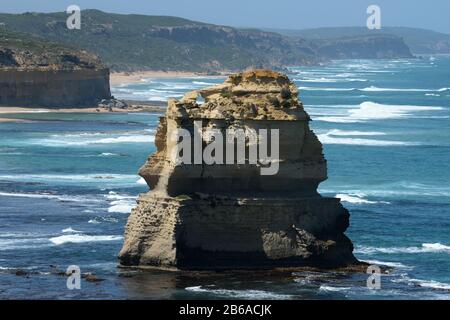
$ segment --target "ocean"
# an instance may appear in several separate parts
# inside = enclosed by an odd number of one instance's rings
[[[122,245],[124,226],[138,194],[149,189],[136,172],[154,150],[154,135],[160,114],[142,113],[55,113],[33,112],[1,116],[26,120],[22,122],[0,123],[0,299],[7,299],[252,299],[450,299],[450,56],[426,56],[419,59],[397,60],[342,60],[319,66],[289,68],[291,77],[300,89],[300,97],[312,119],[311,126],[322,142],[328,163],[328,180],[319,186],[323,195],[340,197],[351,213],[350,226],[346,233],[354,242],[357,259],[392,267],[389,273],[381,276],[381,288],[377,290],[366,287],[368,275],[333,272],[191,272],[140,271],[117,268],[117,255]],[[114,97],[125,99],[163,101],[170,97],[180,97],[187,91],[222,82],[222,77],[146,79],[142,82],[112,87]],[[100,281],[93,282],[81,280],[81,290],[68,290],[63,273],[69,265],[78,265],[83,273],[93,273]]]

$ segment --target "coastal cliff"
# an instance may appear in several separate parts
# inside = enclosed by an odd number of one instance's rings
[[[157,152],[150,156],[139,172],[150,187],[150,192],[140,195],[137,207],[132,211],[125,229],[125,242],[119,255],[120,263],[126,266],[154,266],[164,268],[187,269],[266,268],[307,266],[323,268],[343,267],[359,263],[352,254],[353,244],[344,234],[349,224],[349,213],[340,203],[339,199],[322,197],[317,191],[318,184],[327,179],[327,169],[321,143],[308,126],[310,119],[298,97],[297,88],[285,75],[267,70],[255,70],[231,75],[223,84],[188,93],[180,100],[169,100],[166,116],[161,118],[155,140]],[[230,129],[247,131],[278,130],[279,157],[268,162],[250,163],[250,149],[263,138],[245,139],[245,161],[239,161],[233,152],[230,163],[179,162],[179,140],[173,138],[182,131],[200,135],[199,151],[204,153],[216,140],[204,133],[213,131],[222,133]],[[276,164],[278,170],[273,174],[263,175],[262,170]],[[189,157],[196,158],[195,145]],[[275,146],[271,140],[270,148],[273,153]]]
[[[266,68],[284,70],[288,66],[310,65],[326,62],[332,59],[399,58],[411,58],[412,56],[402,38],[385,35],[375,36],[371,33],[357,37],[334,39],[317,39],[309,37],[287,36],[276,32],[268,32],[256,29],[245,29],[199,22],[176,17],[164,16],[128,15],[109,13],[96,10],[82,10],[83,27],[75,32],[66,28],[67,13],[42,13],[0,14],[0,24],[13,31],[34,34],[53,42],[76,46],[97,54],[114,71],[139,71],[146,70],[204,72],[208,73],[227,72],[234,72],[251,68]]]
[[[383,34],[378,34],[374,35],[365,35],[332,39],[315,40],[316,51],[319,55],[329,59],[384,59],[407,58],[414,58],[410,51],[409,47],[405,43],[402,38],[393,35]]]
[[[0,105],[8,106],[53,107],[71,107],[96,106],[101,99],[110,98],[109,75],[109,69],[103,65],[96,56],[84,51],[54,44],[32,36],[8,32],[0,30]]]

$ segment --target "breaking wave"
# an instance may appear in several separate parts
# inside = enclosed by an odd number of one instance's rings
[[[335,292],[339,292],[351,290],[353,288],[347,287],[334,287],[325,285],[321,285],[319,288],[320,291]]]
[[[115,134],[93,133],[83,133],[85,134],[72,135],[74,134],[62,135],[55,135],[48,139],[43,139],[35,140],[30,143],[48,146],[80,146],[98,144],[106,144],[129,143],[145,143],[154,142],[154,135],[144,134],[127,134],[119,135]],[[106,155],[112,155],[111,153]]]
[[[371,255],[369,254],[382,253],[388,254],[403,253],[408,253],[412,254],[417,253],[450,253],[450,246],[444,245],[440,243],[425,243],[418,247],[378,247],[360,246],[355,249],[355,253],[366,254]]]
[[[118,201],[113,201],[112,200],[111,205],[108,209],[108,212],[113,213],[130,213],[132,209],[136,206],[136,202],[133,200],[134,201],[122,200],[116,200]]]
[[[370,263],[368,264],[374,265],[391,267],[401,269],[413,269],[413,267],[405,265],[399,262],[390,262],[375,260],[360,260],[363,262]]]
[[[64,202],[84,202],[82,203],[91,202],[99,202],[100,200],[95,198],[83,196],[79,196],[59,195],[49,194],[41,193],[43,194],[23,193],[14,193],[0,192],[0,196],[13,197],[29,198],[40,199],[53,199],[58,200]]]
[[[323,134],[319,134],[317,135],[322,144],[340,144],[349,145],[372,146],[403,146],[418,145],[415,143],[398,141],[382,140],[368,139],[356,138],[336,137],[332,136],[334,135],[330,132]]]
[[[50,238],[49,241],[56,245],[61,245],[67,243],[81,243],[94,242],[117,241],[122,240],[123,236],[103,235],[99,235],[95,236],[91,235],[75,234],[71,235],[64,235]]]
[[[136,198],[135,196],[125,195],[121,195],[116,193],[112,191],[110,191],[108,195],[104,196],[109,200],[114,200],[110,202],[110,207],[108,208],[108,212],[111,213],[130,213],[132,209],[136,206]]]
[[[446,197],[450,197],[450,187],[443,186],[436,185],[438,186],[408,181],[396,181],[398,182],[384,183],[376,185],[367,186],[355,185],[336,186],[336,188],[331,190],[324,189],[320,189],[320,192],[332,194],[343,193],[353,195],[361,195],[375,197],[394,197],[397,199],[402,196],[412,196],[416,198],[422,196]]]
[[[304,87],[299,87],[299,90],[312,91],[350,91],[373,92],[444,92],[450,90],[450,88],[431,89],[409,88],[382,88],[374,86],[363,88],[334,88],[330,87],[326,88],[322,87],[308,87],[302,86]],[[299,80],[302,82],[309,82],[307,81]],[[314,81],[309,81],[312,82]]]
[[[319,121],[348,123],[363,122],[373,120],[394,119],[410,117],[412,116],[414,112],[432,111],[444,110],[442,107],[426,106],[398,105],[390,105],[371,102],[364,102],[357,106],[346,110],[347,114],[343,116],[332,116],[318,117],[314,119]]]
[[[216,295],[229,298],[242,299],[262,300],[287,299],[291,299],[292,296],[284,294],[279,294],[271,292],[259,290],[240,290],[218,289],[212,289],[206,288],[199,286],[194,286],[192,287],[186,287],[185,290],[193,292],[213,294]]]
[[[406,283],[409,285],[416,286],[424,288],[439,290],[450,290],[450,284],[446,283],[439,282],[434,280],[425,280],[410,278],[406,275],[402,275],[401,278],[397,279],[392,279],[391,281],[395,283]]]
[[[91,173],[89,174],[61,175],[55,174],[34,174],[0,175],[0,180],[10,181],[27,182],[58,183],[96,183],[100,181],[105,181],[114,183],[129,184],[136,184],[137,175],[127,174],[120,174],[98,173]],[[66,197],[68,201],[77,201],[72,199],[87,199],[84,197],[77,197],[61,195],[45,194],[10,193],[0,192],[0,195],[11,196],[18,196],[34,198],[61,198],[61,200]]]
[[[378,136],[385,135],[387,134],[383,132],[379,132],[361,131],[348,131],[336,129],[334,129],[328,132],[328,134],[335,136]]]
[[[70,227],[68,228],[66,228],[61,231],[63,233],[82,233],[82,231],[80,231],[73,229]]]
[[[345,194],[336,194],[336,198],[340,198],[342,202],[345,202],[355,204],[381,204],[379,203],[385,204],[389,204],[389,202],[381,201],[370,201],[366,199],[363,198],[363,195],[351,194],[353,195]]]
[[[367,79],[353,78],[347,78],[343,77],[335,78],[324,78],[326,77],[317,78],[309,77],[311,78],[294,79],[294,81],[301,82],[320,83],[329,83],[348,82],[365,82],[369,81]]]

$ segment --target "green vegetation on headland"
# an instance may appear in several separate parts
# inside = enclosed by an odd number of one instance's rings
[[[102,69],[106,68],[101,62],[98,57],[84,50],[78,48],[51,42],[36,36],[24,33],[12,32],[0,27],[0,69],[54,70],[96,69]]]
[[[103,62],[114,71],[126,71],[149,70],[211,72],[240,70],[252,67],[257,68],[264,67],[278,69],[291,65],[308,65],[336,58],[397,58],[412,57],[411,53],[400,37],[388,35],[381,35],[341,40],[326,41],[320,40],[308,40],[255,29],[241,29],[197,22],[175,17],[114,14],[93,10],[83,10],[81,16],[81,30],[69,30],[66,26],[67,13],[44,13],[0,14],[0,22],[1,28],[24,33],[29,33],[50,41],[87,50],[100,56]]]

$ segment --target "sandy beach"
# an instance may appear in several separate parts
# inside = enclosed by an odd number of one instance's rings
[[[62,108],[58,109],[38,108],[14,107],[0,107],[0,123],[13,122],[29,122],[29,120],[19,119],[6,117],[2,117],[2,115],[15,114],[38,113],[111,113],[109,112],[118,113],[126,113],[149,112],[161,113],[165,112],[166,106],[161,106],[143,105],[137,104],[135,105],[131,105],[125,109],[119,108],[113,108],[110,110],[107,108],[94,107],[86,108]]]
[[[110,75],[110,85],[115,86],[123,84],[140,82],[144,79],[149,78],[157,78],[180,77],[184,77],[207,76],[206,74],[202,73],[187,72],[173,71],[140,71],[138,72],[112,72]]]
[[[95,106],[83,108],[42,108],[26,107],[4,106],[0,107],[0,123],[11,122],[22,122],[26,120],[3,117],[1,115],[31,113],[96,113],[119,112],[125,113],[136,112],[156,112],[160,113],[165,112],[165,106],[155,105],[148,105],[144,102],[136,101],[135,103],[131,103],[129,107],[123,109],[121,108],[113,108],[112,110]],[[148,78],[190,77],[196,77],[198,76],[205,77],[209,76],[204,73],[185,72],[177,71],[142,71],[138,72],[114,72],[110,74],[110,85],[114,86],[131,83],[136,83]]]

